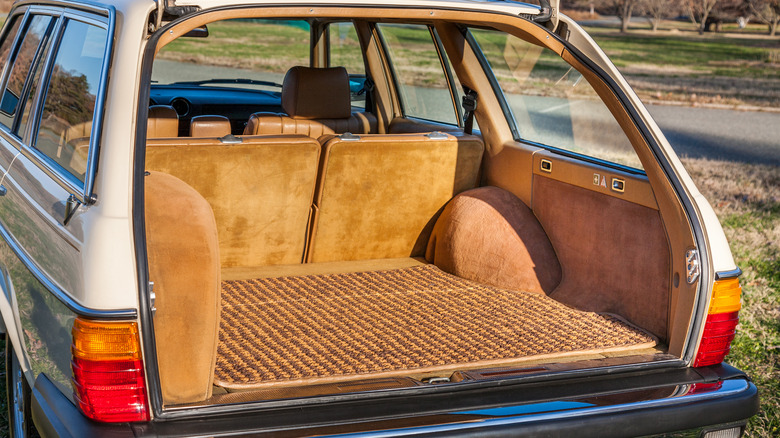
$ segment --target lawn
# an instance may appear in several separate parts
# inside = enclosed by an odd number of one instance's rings
[[[744,370],[753,378],[761,393],[761,412],[749,421],[748,436],[759,437],[780,436],[780,301],[780,168],[704,160],[685,159],[684,163],[702,192],[713,205],[729,239],[736,262],[742,269],[743,303],[737,335],[727,361]],[[656,34],[645,31],[633,31],[626,36],[608,28],[589,28],[594,37],[623,72],[645,101],[679,101],[698,104],[750,105],[776,109],[780,100],[780,38],[770,39],[754,35],[698,35],[667,30]],[[202,39],[182,39],[163,53],[167,58],[187,62],[207,62],[219,65],[274,69],[308,56],[305,46],[308,33],[305,29],[286,26],[262,32],[243,22],[229,25],[210,25],[209,32],[225,41],[224,45],[205,46]],[[257,55],[269,41],[269,37],[288,42],[286,50]],[[4,397],[0,397],[0,436],[7,435],[7,415]],[[5,378],[4,372],[0,382],[0,395],[4,394]],[[407,49],[413,53],[414,39],[409,37]]]
[[[679,101],[697,104],[743,105],[771,108],[778,108],[780,100],[780,38],[771,39],[760,35],[728,34],[708,34],[703,36],[690,32],[660,31],[656,33],[643,30],[623,34],[611,28],[592,27],[587,30],[625,76],[644,101]]]

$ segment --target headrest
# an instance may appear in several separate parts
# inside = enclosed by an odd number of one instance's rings
[[[163,138],[178,137],[178,130],[179,126],[178,115],[173,107],[164,105],[149,106],[147,133],[147,138]]]
[[[292,118],[307,119],[338,119],[349,118],[351,114],[349,79],[346,69],[342,67],[326,68],[312,68],[297,66],[289,69],[283,81],[281,106],[283,110]]]
[[[222,137],[231,133],[231,125],[229,120],[227,117],[216,115],[201,115],[192,118],[190,126],[190,137]]]

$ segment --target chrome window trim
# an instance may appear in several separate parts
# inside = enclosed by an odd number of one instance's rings
[[[87,307],[77,302],[58,285],[47,276],[43,271],[19,244],[0,219],[0,235],[4,241],[12,250],[19,260],[32,275],[54,296],[64,305],[70,310],[78,315],[91,318],[106,319],[133,319],[137,317],[137,313],[136,309],[123,309],[111,310],[95,309]]]
[[[108,84],[109,70],[113,51],[115,27],[115,9],[111,7],[100,10],[107,15],[99,15],[89,12],[44,6],[29,7],[29,11],[40,11],[60,15],[59,20],[52,34],[52,46],[45,64],[41,82],[29,125],[31,131],[21,150],[24,155],[34,163],[65,190],[74,195],[83,204],[93,204],[96,200],[93,191],[101,139],[103,118]],[[93,115],[87,166],[83,182],[44,154],[33,147],[39,128],[40,118],[51,78],[51,68],[59,50],[66,24],[70,19],[104,29],[106,33],[106,45],[104,49],[101,72]]]
[[[109,8],[113,11],[114,7],[109,7],[86,0],[77,2],[66,0],[24,0],[18,3],[19,7],[27,5],[38,7],[43,7],[50,6],[61,10],[67,8],[89,12],[108,17],[110,16]]]

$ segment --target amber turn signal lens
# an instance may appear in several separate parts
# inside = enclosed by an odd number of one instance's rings
[[[737,278],[719,280],[714,283],[708,314],[712,314],[729,313],[739,311],[741,308],[740,297],[741,299],[741,287]]]

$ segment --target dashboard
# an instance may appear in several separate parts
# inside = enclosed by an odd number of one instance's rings
[[[251,114],[258,112],[281,112],[281,92],[253,89],[182,83],[182,84],[151,84],[149,105],[170,105],[175,109],[179,117],[179,136],[188,136],[191,118],[201,115],[219,115],[227,117],[231,122],[232,134],[239,135],[243,133],[244,127]]]

